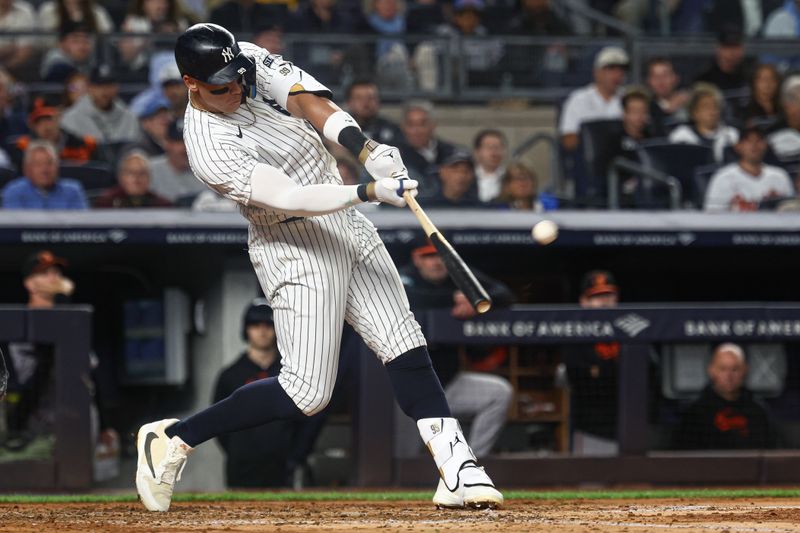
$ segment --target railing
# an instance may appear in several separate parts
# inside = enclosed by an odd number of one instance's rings
[[[656,169],[646,167],[622,157],[618,157],[612,163],[608,178],[608,207],[615,210],[620,208],[620,197],[621,171],[627,173],[633,174],[642,179],[643,186],[652,190],[652,183],[647,183],[648,181],[662,184],[669,190],[669,201],[671,210],[676,210],[681,208],[682,191],[682,186],[679,180]]]

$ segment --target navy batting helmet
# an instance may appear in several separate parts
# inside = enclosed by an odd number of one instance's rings
[[[247,90],[248,96],[255,96],[256,67],[253,59],[243,53],[231,32],[219,25],[208,23],[201,23],[192,26],[177,38],[175,49],[175,57],[180,73],[212,85],[222,85],[240,79]]]
[[[248,326],[255,324],[266,323],[274,324],[273,315],[273,311],[264,298],[255,298],[249,305],[244,314],[242,324],[242,339],[247,341],[247,335],[246,331]]]

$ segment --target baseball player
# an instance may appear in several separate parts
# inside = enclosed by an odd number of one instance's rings
[[[403,191],[416,195],[417,181],[410,180],[397,149],[366,139],[354,119],[331,102],[332,92],[308,74],[282,58],[250,43],[238,43],[228,30],[209,23],[190,27],[176,41],[175,56],[190,97],[184,120],[184,137],[191,166],[196,176],[219,194],[238,203],[249,224],[249,254],[264,293],[274,312],[274,320],[283,366],[278,377],[262,379],[239,388],[231,396],[184,420],[168,419],[142,425],[137,436],[138,459],[136,485],[142,502],[150,511],[166,511],[189,454],[198,445],[221,434],[257,426],[273,420],[316,414],[329,403],[336,376],[343,323],[346,319],[385,364],[400,408],[417,422],[421,437],[431,452],[441,477],[433,501],[440,507],[498,507],[504,500],[475,458],[456,419],[452,417],[441,386],[433,370],[420,327],[414,319],[396,269],[371,222],[352,206],[375,201],[404,207]],[[325,150],[319,134],[352,152],[375,180],[368,184],[343,186],[333,157]]]

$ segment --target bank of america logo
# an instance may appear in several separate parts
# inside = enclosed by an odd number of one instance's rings
[[[634,313],[633,313],[619,317],[619,318],[614,321],[614,325],[633,338],[650,326],[650,322],[645,318]]]

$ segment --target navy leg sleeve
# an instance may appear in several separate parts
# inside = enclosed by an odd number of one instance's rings
[[[256,381],[240,387],[227,398],[167,428],[164,432],[170,437],[177,435],[188,445],[194,447],[221,434],[255,427],[277,419],[298,418],[304,416],[302,412],[289,397],[278,382],[277,376]]]
[[[433,369],[430,357],[425,347],[417,347],[399,356],[385,365],[399,405],[405,414],[416,421],[425,418],[443,417],[450,418],[451,414],[440,382]]]

